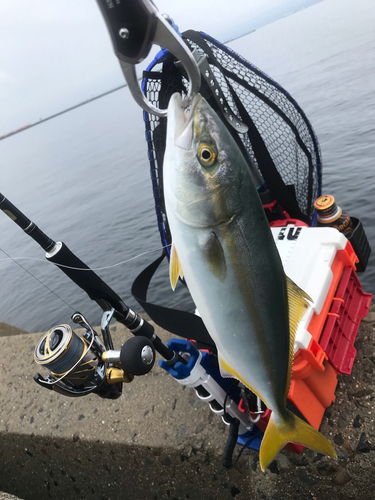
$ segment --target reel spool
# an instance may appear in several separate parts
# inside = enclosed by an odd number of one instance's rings
[[[76,334],[68,324],[59,325],[52,328],[44,334],[36,346],[34,356],[36,363],[48,369],[51,373],[44,377],[38,373],[34,375],[34,380],[43,387],[60,393],[66,396],[82,396],[93,392],[104,398],[116,399],[122,394],[122,382],[106,380],[107,366],[101,355],[107,349],[96,333],[80,313],[75,313],[72,317],[73,322],[80,324],[85,330],[81,337]]]
[[[50,329],[40,340],[35,349],[34,356],[36,363],[49,369],[56,379],[63,379],[70,382],[73,386],[78,387],[91,381],[95,373],[98,366],[99,360],[98,354],[80,337],[73,331],[69,325],[63,324]]]

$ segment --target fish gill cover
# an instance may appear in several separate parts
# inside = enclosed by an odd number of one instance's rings
[[[206,34],[189,30],[183,34],[184,39],[191,47],[207,57],[210,74],[203,75],[201,92],[210,104],[219,114],[223,107],[229,106],[231,112],[248,126],[248,133],[239,133],[228,124],[228,127],[243,150],[248,154],[273,196],[291,216],[310,222],[314,214],[314,201],[321,193],[321,158],[319,145],[311,125],[304,113],[287,91],[260,70],[227,47]],[[163,245],[170,245],[171,239],[165,209],[163,189],[163,161],[166,137],[166,119],[144,112],[152,183],[159,229]],[[187,95],[189,82],[177,65],[174,56],[164,49],[153,61],[143,76],[143,92],[152,103],[161,108],[166,108],[172,94],[176,92]],[[225,101],[220,101],[216,89],[218,85]]]

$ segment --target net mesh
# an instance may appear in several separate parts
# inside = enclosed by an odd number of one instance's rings
[[[321,177],[321,159],[319,145],[311,125],[300,107],[284,89],[257,68],[234,52],[207,35],[203,34],[204,46],[190,40],[187,33],[187,41],[192,48],[205,53],[211,70],[219,85],[232,112],[237,116],[241,115],[232,93],[236,94],[256,127],[285,185],[292,186],[299,207],[302,213],[309,217],[313,215],[313,201],[320,195]],[[162,168],[165,144],[166,120],[144,112],[153,190],[158,223],[163,245],[168,245],[171,241],[164,204]],[[157,107],[166,108],[170,97],[175,91],[186,95],[189,84],[174,63],[174,57],[165,50],[163,67],[157,68],[159,61],[155,61],[144,75],[143,90],[148,99]],[[252,143],[252,137],[247,134],[238,134],[255,166],[259,169],[259,162]]]

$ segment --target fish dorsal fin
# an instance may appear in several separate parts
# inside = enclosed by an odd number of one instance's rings
[[[169,267],[170,275],[170,281],[172,289],[175,290],[175,289],[179,276],[182,278],[183,274],[180,263],[175,247],[172,242],[172,246],[170,256],[170,263]]]
[[[294,352],[294,343],[298,325],[309,306],[309,302],[313,302],[310,296],[307,294],[293,282],[290,278],[286,276],[287,292],[288,298],[289,320],[290,341],[289,346],[289,355],[288,374],[287,383],[285,388],[284,401],[286,401],[290,386],[292,371]]]

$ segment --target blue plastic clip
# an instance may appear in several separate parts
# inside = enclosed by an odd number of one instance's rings
[[[196,363],[199,357],[200,352],[190,341],[181,339],[172,339],[167,344],[173,351],[178,352],[184,352],[189,353],[190,357],[186,365],[181,362],[177,362],[173,367],[169,365],[166,361],[160,360],[159,363],[160,367],[164,369],[172,375],[175,379],[180,380],[187,378],[190,374]]]

